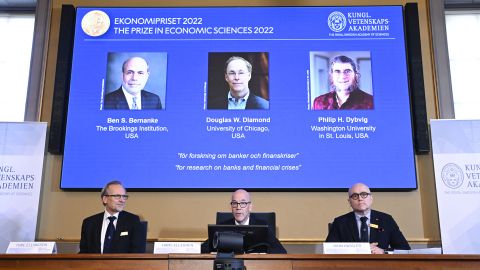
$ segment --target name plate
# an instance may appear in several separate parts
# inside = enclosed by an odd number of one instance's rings
[[[328,243],[323,243],[323,250],[324,254],[371,254],[370,244],[366,242],[330,242]]]
[[[199,242],[155,242],[154,245],[154,254],[159,254],[180,253],[189,253],[200,254],[201,252],[201,243]]]
[[[6,251],[6,254],[56,254],[57,252],[56,243],[54,242],[10,242]]]

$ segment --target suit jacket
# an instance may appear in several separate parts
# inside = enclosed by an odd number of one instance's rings
[[[262,98],[251,93],[250,92],[249,98],[247,99],[246,108],[244,109],[269,109],[269,101],[266,100]],[[208,104],[208,109],[228,109],[228,98],[222,96],[222,97],[211,100]]]
[[[129,110],[128,103],[124,94],[121,87],[119,89],[107,94],[104,100],[104,109],[112,109]],[[152,93],[145,90],[141,90],[141,106],[142,110],[157,109],[162,109],[161,101],[158,95]]]
[[[391,215],[379,211],[371,210],[370,223],[378,225],[378,228],[370,227],[370,237],[369,242],[372,243],[377,242],[379,247],[385,250],[390,247],[396,249],[409,250],[410,246],[400,230],[397,224]],[[359,231],[354,212],[351,212],[334,219],[332,226],[327,237],[326,242],[360,242]]]
[[[269,228],[268,242],[269,246],[268,253],[271,254],[286,254],[287,252],[280,242],[276,237],[274,232],[275,228]],[[268,223],[264,220],[255,218],[254,216],[250,215],[249,225],[268,225]],[[203,244],[202,242],[201,251],[203,253],[208,253],[213,252],[210,247],[210,239],[207,239]],[[224,222],[217,224],[220,225],[235,225],[235,221],[232,214],[232,218]]]
[[[119,214],[114,235],[112,242],[112,249],[111,253],[145,253],[146,243],[146,232],[144,226],[141,224],[138,216],[122,210]],[[102,211],[101,213],[88,217],[83,220],[81,233],[80,248],[80,253],[101,253],[101,232],[104,214]]]

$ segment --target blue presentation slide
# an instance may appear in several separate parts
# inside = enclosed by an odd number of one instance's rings
[[[292,190],[344,189],[359,181],[379,189],[416,189],[416,178],[402,6],[353,6],[349,7],[220,7],[198,8],[77,8],[71,79],[61,185],[62,189],[87,189],[100,188],[109,180],[120,180],[130,189],[163,190],[225,190],[234,188]]]

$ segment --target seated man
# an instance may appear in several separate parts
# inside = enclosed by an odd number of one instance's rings
[[[250,215],[250,213],[253,207],[251,200],[250,194],[246,191],[242,189],[237,189],[232,195],[231,201],[230,203],[233,215],[231,219],[217,225],[268,225],[267,221],[257,219]],[[286,251],[280,242],[275,235],[275,228],[269,228],[268,242],[270,246],[268,253],[275,254],[286,254]],[[210,248],[210,239],[208,239],[201,245],[202,253],[208,253],[213,251]]]
[[[129,195],[126,195],[126,191],[121,182],[117,181],[111,181],[102,189],[101,196],[105,211],[87,218],[83,220],[81,232],[80,249],[80,253],[145,253],[146,243],[146,233],[143,225],[142,225],[138,216],[123,210]]]
[[[348,192],[349,197],[348,200],[353,211],[334,219],[332,226],[327,237],[326,242],[369,242],[371,247],[372,254],[383,254],[389,247],[394,249],[409,250],[410,246],[400,230],[394,219],[388,214],[377,211],[371,209],[373,198],[371,193],[369,187],[361,183],[357,183],[350,188]]]

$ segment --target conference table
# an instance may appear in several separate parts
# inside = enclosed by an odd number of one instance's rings
[[[314,254],[249,254],[236,256],[236,258],[243,259],[247,269],[270,270],[302,270],[323,269],[330,270],[353,269],[358,270],[367,269],[406,270],[410,269],[421,270],[447,270],[451,269],[460,270],[480,270],[480,255],[421,255],[417,254],[401,255],[394,254],[376,255],[336,255]],[[27,254],[0,254],[0,269],[15,269],[44,270],[57,269],[94,270],[98,269],[119,270],[133,269],[152,270],[212,270],[215,255],[207,254],[43,254],[39,255]]]

